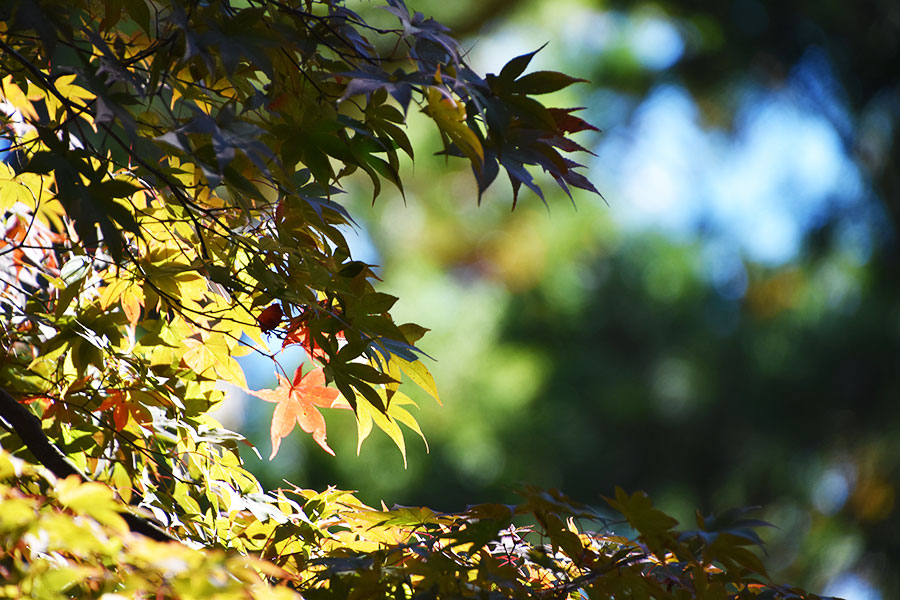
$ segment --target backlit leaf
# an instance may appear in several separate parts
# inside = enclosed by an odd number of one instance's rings
[[[429,87],[426,92],[428,102],[426,110],[427,114],[432,117],[442,133],[446,135],[462,154],[468,158],[476,169],[480,170],[484,159],[484,151],[478,138],[465,122],[466,116],[465,108],[458,102],[442,94],[437,88]]]
[[[422,360],[409,361],[397,356],[392,356],[390,362],[396,364],[412,381],[435,399],[440,405],[441,402],[433,376],[424,364]]]
[[[335,455],[326,440],[326,424],[324,418],[317,408],[341,408],[341,404],[336,402],[340,393],[336,389],[325,387],[325,378],[321,367],[303,375],[302,364],[296,370],[293,382],[277,373],[278,385],[274,390],[248,390],[248,392],[268,402],[276,403],[270,430],[272,445],[270,460],[277,454],[282,439],[292,431],[295,425],[299,425],[305,432],[310,433],[317,444],[330,454]]]

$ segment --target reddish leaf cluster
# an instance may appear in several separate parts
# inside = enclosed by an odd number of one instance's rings
[[[39,284],[31,265],[40,265],[50,273],[57,274],[60,266],[53,248],[64,241],[63,236],[54,232],[45,224],[36,218],[24,218],[17,214],[10,214],[0,231],[0,268],[12,275],[15,281],[36,288]],[[0,279],[0,296],[6,292],[15,293],[18,287]]]
[[[325,352],[317,341],[310,325],[315,310],[326,309],[324,301],[317,308],[310,307],[304,308],[298,316],[290,320],[287,326],[287,333],[282,343],[282,349],[292,345],[300,345],[309,357],[316,360],[323,360],[327,357]],[[267,333],[277,328],[284,320],[286,315],[281,305],[276,303],[264,309],[257,318],[260,329],[263,333]],[[343,337],[343,331],[334,332],[335,337]],[[331,313],[330,310],[325,317],[326,320]]]

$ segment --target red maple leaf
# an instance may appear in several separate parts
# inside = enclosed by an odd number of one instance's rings
[[[323,416],[316,407],[330,408],[334,407],[349,408],[344,404],[335,404],[340,392],[336,389],[325,387],[325,377],[321,367],[302,375],[302,363],[296,370],[293,382],[277,373],[279,386],[273,390],[248,391],[252,394],[266,401],[276,403],[270,430],[272,449],[270,460],[275,457],[280,446],[281,440],[291,432],[296,421],[305,432],[312,434],[313,439],[329,454],[334,455],[333,451],[326,442],[326,424]]]
[[[283,342],[282,348],[295,344],[299,344],[310,358],[320,360],[324,360],[327,356],[326,352],[320,347],[313,337],[308,325],[304,323],[289,330]]]
[[[305,308],[298,317],[292,320],[287,327],[287,333],[283,341],[282,348],[283,349],[291,345],[300,345],[309,357],[315,360],[324,361],[327,357],[327,353],[321,347],[315,339],[309,324],[313,314],[311,308]],[[335,338],[345,338],[343,330],[339,330],[333,334]],[[333,318],[333,314],[329,313],[322,320]]]
[[[260,329],[264,334],[276,328],[281,322],[283,318],[283,310],[280,304],[273,304],[265,309],[258,317],[258,321]]]

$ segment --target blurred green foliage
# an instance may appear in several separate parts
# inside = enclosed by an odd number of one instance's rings
[[[367,210],[363,193],[356,214],[369,214],[362,239],[372,238],[385,290],[404,299],[394,310],[399,320],[413,320],[432,328],[422,347],[437,359],[433,369],[445,404],[442,409],[421,397],[421,422],[432,448],[429,455],[411,450],[409,469],[387,439],[369,440],[361,458],[356,456],[352,415],[328,415],[337,460],[316,451],[310,440],[297,438],[267,473],[315,488],[329,483],[367,491],[362,499],[454,509],[475,501],[505,501],[520,482],[559,487],[578,500],[597,503],[617,485],[649,491],[667,511],[690,523],[695,506],[705,511],[758,503],[780,529],[769,532],[769,566],[778,578],[829,594],[849,589],[861,599],[900,595],[897,494],[900,477],[900,316],[897,239],[900,148],[900,93],[897,86],[900,17],[893,2],[836,3],[687,0],[654,3],[483,2],[473,16],[449,3],[419,1],[415,7],[465,31],[491,37],[506,55],[531,50],[550,38],[554,63],[595,83],[565,94],[588,105],[593,121],[627,131],[643,101],[661,85],[679,86],[696,103],[702,128],[738,136],[738,107],[780,92],[793,69],[812,51],[827,64],[830,77],[810,77],[799,105],[829,122],[862,182],[860,205],[873,214],[863,232],[865,252],[854,251],[841,232],[852,216],[839,200],[824,199],[821,215],[803,227],[802,247],[787,262],[761,263],[744,253],[736,256],[738,281],[716,281],[709,268],[720,257],[714,233],[698,225],[690,234],[673,237],[655,228],[634,230],[615,220],[625,185],[615,164],[593,164],[595,181],[611,205],[576,194],[577,210],[563,197],[549,198],[549,215],[532,196],[510,215],[508,190],[499,189],[480,207],[466,171],[436,176],[445,159],[420,156],[406,190],[406,200],[384,200]],[[649,18],[669,25],[684,45],[670,65],[644,60],[632,36]],[[608,26],[579,36],[580,47],[565,35],[577,20]],[[606,136],[582,134],[581,144],[600,148]],[[440,147],[436,136],[416,147]],[[253,416],[264,431],[269,415]]]

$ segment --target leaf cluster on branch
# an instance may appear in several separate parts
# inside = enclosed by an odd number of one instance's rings
[[[270,357],[280,386],[251,393],[276,405],[271,431],[273,456],[296,423],[329,452],[321,408],[350,408],[356,413],[360,444],[377,424],[406,455],[401,424],[422,435],[400,385],[404,376],[440,401],[417,344],[426,331],[421,325],[394,322],[390,312],[397,298],[377,291],[372,266],[353,258],[344,233],[355,224],[340,200],[350,176],[362,175],[377,198],[385,181],[402,190],[400,154],[415,155],[404,129],[410,109],[430,116],[443,139],[442,153],[469,161],[480,195],[503,170],[513,185],[513,206],[523,185],[544,199],[535,166],[569,193],[572,187],[596,191],[565,153],[583,150],[569,135],[594,128],[567,109],[546,107],[533,97],[560,90],[580,80],[554,71],[525,72],[535,53],[514,58],[496,75],[479,76],[466,64],[464,52],[443,26],[392,0],[384,8],[398,20],[395,28],[375,28],[339,0],[106,0],[20,0],[0,5],[0,137],[9,145],[0,166],[0,205],[4,226],[0,247],[0,400],[0,557],[1,595],[46,598],[100,596],[197,598],[364,597],[752,597],[801,597],[801,593],[759,582],[763,565],[746,547],[759,541],[745,526],[680,534],[643,496],[618,495],[613,504],[640,535],[636,540],[581,529],[597,516],[554,493],[527,490],[521,507],[478,506],[455,516],[408,508],[373,510],[344,491],[264,490],[240,460],[241,434],[224,429],[209,413],[223,400],[220,381],[248,388],[236,358],[253,351]],[[266,335],[303,348],[314,367],[286,373],[266,344]]]

